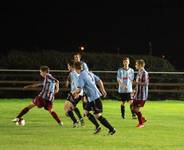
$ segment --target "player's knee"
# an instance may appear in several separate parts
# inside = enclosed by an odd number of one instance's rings
[[[31,104],[25,108],[29,109],[28,110],[32,109],[34,106],[35,108],[35,104]]]
[[[53,111],[53,109],[49,108],[45,109],[50,113],[54,112]]]
[[[103,115],[101,113],[97,113],[96,115],[95,113],[95,118],[97,119],[101,116]]]
[[[70,111],[72,111],[74,108],[73,104],[72,104],[69,102],[65,102],[64,107],[65,112]]]
[[[69,108],[68,107],[64,107],[64,111],[67,113],[69,110]]]
[[[84,112],[84,116],[87,116],[87,118],[90,114],[86,109]]]
[[[125,104],[125,102],[123,102],[122,101],[121,106],[124,106]]]
[[[133,109],[134,106],[132,102],[130,105],[131,110],[132,109]]]
[[[138,110],[137,108],[133,108],[132,110],[135,114],[136,112],[137,114]]]

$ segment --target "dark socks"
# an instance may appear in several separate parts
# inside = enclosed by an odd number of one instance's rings
[[[29,111],[29,108],[27,107],[25,107],[18,115],[16,118],[20,118],[24,115]]]
[[[139,111],[135,109],[133,109],[133,111],[138,117],[139,124],[143,124],[143,120],[142,113]]]
[[[102,116],[101,115],[98,119],[100,122],[102,124],[111,131],[115,130],[114,129],[106,119]]]
[[[121,114],[122,118],[125,118],[125,106],[121,105]]]
[[[95,117],[90,113],[88,113],[87,115],[88,119],[96,126],[97,129],[99,126],[99,125]]]
[[[77,123],[77,121],[72,111],[69,111],[67,112],[69,117],[72,119],[73,123]]]
[[[81,114],[78,108],[76,107],[75,106],[74,110],[79,119],[82,120],[83,119]]]
[[[137,116],[138,116],[139,124],[143,124],[142,119],[142,113],[140,112],[136,112]]]
[[[56,123],[61,123],[61,121],[56,113],[56,112],[53,111],[49,114],[51,114],[53,118],[58,122]]]
[[[136,116],[135,112],[133,110],[133,104],[130,104],[130,108],[132,116]]]

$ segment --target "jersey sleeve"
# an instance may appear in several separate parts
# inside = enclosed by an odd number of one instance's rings
[[[81,88],[81,90],[84,86],[85,81],[84,80],[82,77],[83,76],[79,76],[78,84],[78,88]]]
[[[130,78],[131,81],[135,80],[134,79],[134,71],[135,70],[131,69],[131,73],[129,78]]]
[[[93,73],[92,73],[96,83],[97,81],[101,80],[98,76]]]
[[[51,75],[47,75],[46,78],[55,82],[59,81]]]
[[[89,71],[89,69],[86,63],[84,61],[83,63],[83,70]]]
[[[149,83],[149,76],[147,72],[144,72],[142,75],[141,82],[146,85],[150,84]]]
[[[120,70],[118,70],[117,73],[117,80],[120,80]]]

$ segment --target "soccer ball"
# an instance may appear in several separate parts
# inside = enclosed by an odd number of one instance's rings
[[[25,125],[25,121],[22,117],[21,119],[18,119],[20,120],[16,122],[16,126],[24,126]]]

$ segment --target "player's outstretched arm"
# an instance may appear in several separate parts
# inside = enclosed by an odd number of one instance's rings
[[[103,80],[98,80],[97,82],[97,86],[98,85],[101,92],[104,98],[105,97],[106,97],[107,94],[105,88],[104,89],[104,85],[102,81]]]
[[[27,85],[23,87],[24,90],[32,88],[34,88],[44,85],[41,83],[34,83],[36,84]]]
[[[58,80],[54,81],[56,82],[54,94],[57,94],[59,91],[59,81]]]
[[[78,87],[77,89],[71,92],[72,96],[75,98],[77,98],[79,95],[81,91],[80,87],[79,89]]]

